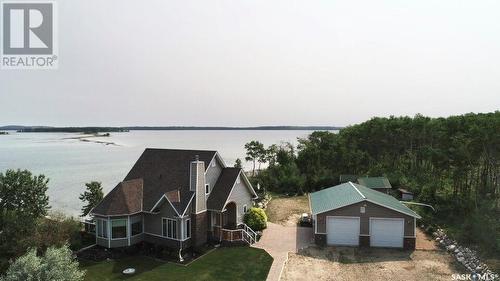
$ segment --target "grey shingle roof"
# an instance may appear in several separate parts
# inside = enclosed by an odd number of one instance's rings
[[[171,202],[178,213],[183,213],[193,194],[189,189],[190,163],[197,155],[200,161],[205,161],[205,170],[209,167],[210,162],[216,154],[216,151],[194,150],[154,149],[148,148],[143,153],[127,175],[122,183],[118,185],[110,192],[105,197],[94,209],[95,214],[98,210],[100,215],[111,215],[111,213],[117,213],[124,214],[131,213],[124,198],[127,197],[141,198],[143,211],[150,211],[153,206],[167,193],[178,190],[176,202]],[[120,196],[120,190],[123,182],[131,181],[132,180],[141,179],[143,183],[142,192],[125,196]],[[109,209],[111,205],[105,202],[113,202],[113,209]]]
[[[142,211],[143,203],[143,179],[134,179],[121,182],[103,198],[103,199],[92,211],[92,213],[104,215],[119,215],[135,213]]]
[[[312,215],[314,215],[364,201],[368,201],[407,215],[418,218],[422,218],[420,216],[393,197],[389,195],[376,191],[361,185],[349,182],[321,190],[310,194],[309,197]]]

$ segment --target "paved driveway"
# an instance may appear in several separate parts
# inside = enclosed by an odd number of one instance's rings
[[[255,244],[252,246],[266,250],[274,259],[273,263],[267,278],[268,281],[278,281],[280,277],[284,264],[288,256],[288,252],[296,253],[298,250],[308,246],[313,242],[313,235],[312,228],[291,226],[284,226],[274,223],[268,222],[267,227],[264,231],[262,238]]]

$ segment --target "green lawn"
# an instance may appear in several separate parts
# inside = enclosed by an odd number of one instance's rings
[[[273,259],[265,250],[246,247],[234,247],[230,248],[222,248],[215,250],[186,266],[163,262],[147,257],[133,257],[107,262],[81,262],[81,267],[87,271],[85,280],[94,280],[98,281],[115,280],[142,280],[146,281],[165,280],[259,280],[265,280],[272,263]],[[137,270],[136,274],[129,277],[124,276],[121,271],[131,266]]]

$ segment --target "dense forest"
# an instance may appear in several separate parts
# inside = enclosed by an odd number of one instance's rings
[[[498,254],[500,250],[500,191],[499,187],[500,173],[500,111],[492,113],[478,114],[469,114],[444,118],[431,118],[418,115],[412,118],[406,117],[374,118],[366,122],[342,129],[338,134],[327,132],[315,132],[304,139],[300,139],[297,148],[289,144],[273,145],[265,150],[267,157],[259,157],[261,161],[270,163],[268,168],[260,172],[254,179],[262,186],[276,192],[294,194],[314,191],[337,184],[341,174],[376,176],[386,175],[395,187],[403,186],[416,194],[416,201],[433,205],[437,211],[421,208],[417,209],[426,224],[444,226],[458,239],[465,243],[481,245],[487,251]]]

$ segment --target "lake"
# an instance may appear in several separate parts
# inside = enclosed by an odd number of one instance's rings
[[[228,166],[232,166],[237,158],[241,158],[246,169],[251,169],[251,163],[244,163],[245,153],[244,144],[252,140],[259,140],[267,146],[275,143],[286,142],[297,144],[297,137],[305,137],[313,131],[289,130],[281,130],[277,131],[267,130],[241,130],[201,131],[133,131],[122,133],[111,133],[111,137],[96,137],[86,138],[82,141],[79,134],[63,133],[18,133],[10,131],[8,135],[0,135],[0,172],[10,169],[27,169],[36,174],[43,174],[50,178],[48,193],[52,210],[60,210],[75,216],[79,214],[82,204],[78,198],[85,189],[84,183],[94,180],[101,181],[105,193],[109,192],[115,185],[125,177],[145,148],[196,149],[217,150]],[[107,145],[99,142],[111,142],[115,145]]]

